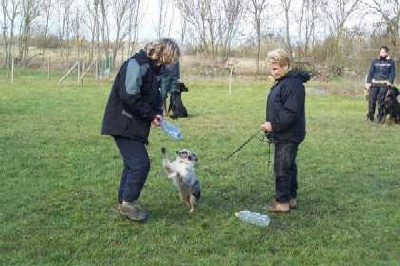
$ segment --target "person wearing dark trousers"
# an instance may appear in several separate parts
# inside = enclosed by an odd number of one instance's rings
[[[297,192],[298,188],[296,159],[299,145],[304,139],[306,134],[305,129],[305,88],[303,83],[307,82],[312,76],[308,73],[290,68],[290,57],[283,49],[277,49],[268,53],[267,58],[267,64],[270,72],[275,81],[268,95],[266,111],[266,121],[261,125],[261,129],[274,144],[274,162],[275,194],[274,199],[267,209],[272,212],[287,212],[291,209],[297,208]]]
[[[123,165],[118,192],[118,208],[121,215],[135,221],[146,221],[149,215],[137,202],[147,178],[150,168],[150,162],[146,147],[151,126],[160,126],[162,119],[162,103],[159,88],[159,73],[162,65],[175,63],[179,58],[180,52],[179,46],[172,39],[165,38],[155,40],[150,42],[122,64],[112,86],[105,109],[102,125],[101,134],[113,136],[121,156]]]
[[[376,117],[376,122],[381,122],[383,118],[384,114],[384,100],[387,90],[388,86],[392,86],[394,83],[396,73],[395,66],[395,62],[390,58],[389,53],[389,48],[386,46],[381,46],[380,49],[379,57],[373,60],[370,66],[365,86],[367,90],[369,90],[368,108],[367,119],[368,120],[373,122],[377,104],[378,106],[378,111]]]

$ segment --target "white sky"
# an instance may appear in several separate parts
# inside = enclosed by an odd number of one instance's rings
[[[144,42],[158,37],[157,34],[157,24],[159,21],[159,6],[160,0],[142,0],[142,10],[143,16],[140,27],[138,32],[139,36],[139,40]],[[181,29],[181,25],[180,21],[181,19],[179,11],[173,5],[173,0],[161,0],[167,8],[163,16],[163,24],[165,28],[161,37],[170,37],[179,41],[180,37],[179,30]],[[366,17],[354,16],[352,20],[347,23],[347,26],[354,25],[358,25],[364,29],[371,26],[371,19]],[[276,18],[272,20],[268,26],[274,31],[283,29],[283,19]],[[291,35],[294,34],[293,38],[295,41],[297,30],[296,25],[292,25],[291,31]],[[79,6],[85,6],[85,0],[76,0],[76,4]],[[326,33],[326,29],[320,27],[322,34]],[[294,0],[293,5],[294,6],[300,2],[295,0]],[[59,26],[57,21],[53,21],[53,25]],[[249,25],[245,23],[242,23],[243,28]],[[5,22],[0,21],[1,26]],[[0,18],[3,19],[2,15]]]
[[[159,20],[159,0],[142,0],[144,15],[139,32],[139,40],[145,40],[157,38],[157,24]],[[167,27],[171,26],[170,30],[165,28],[163,37],[170,37],[179,40],[180,36],[179,31],[181,27],[179,10],[176,9],[172,3],[172,0],[162,0],[168,8],[164,16],[164,22]],[[371,27],[373,21],[376,21],[377,17],[375,16],[364,16],[361,19],[359,14],[353,14],[349,21],[346,22],[347,27],[351,27],[358,26],[365,29]],[[284,24],[280,25],[284,21],[279,19],[270,21],[274,23],[269,26],[272,28],[279,29],[284,28]],[[327,24],[325,29],[320,28],[320,30],[322,35],[327,34]],[[291,34],[297,34],[297,31],[296,27],[291,27]],[[292,4],[292,10],[299,3],[295,0]],[[293,36],[295,39],[297,36]]]
[[[159,0],[143,0],[143,5],[144,15],[139,32],[139,39],[152,39],[157,38],[157,24],[159,20]],[[179,39],[180,19],[179,11],[171,4],[169,4],[164,17],[167,27],[171,26],[171,29],[165,29],[165,34],[169,36],[161,36],[164,37],[169,37]],[[167,3],[171,3],[173,1],[167,0],[162,0]],[[169,32],[171,34],[166,34]]]

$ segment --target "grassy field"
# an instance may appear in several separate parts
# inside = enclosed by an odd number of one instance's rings
[[[175,141],[169,138],[158,128],[153,128],[148,148],[152,163],[152,168],[140,200],[142,205],[150,211],[150,220],[145,224],[138,224],[122,218],[115,211],[117,190],[121,165],[119,154],[112,140],[99,134],[101,119],[111,84],[88,84],[83,87],[67,86],[59,87],[57,78],[46,80],[44,75],[33,74],[16,80],[13,85],[3,82],[0,95],[1,205],[0,265],[251,265],[400,265],[400,211],[400,184],[399,179],[400,127],[374,124],[365,122],[366,102],[356,93],[326,93],[341,85],[335,84],[320,87],[312,82],[306,91],[307,136],[299,151],[299,209],[286,214],[269,214],[272,220],[269,227],[263,228],[241,222],[234,216],[235,212],[245,209],[261,212],[274,194],[273,167],[268,165],[269,158],[268,145],[260,141],[262,136],[253,140],[228,161],[224,159],[259,129],[264,118],[266,93],[270,82],[235,79],[230,95],[227,80],[187,80],[190,92],[183,94],[183,100],[190,114],[190,118],[173,121],[182,129],[183,141]],[[171,152],[183,146],[197,152],[199,159],[196,171],[204,188],[197,213],[189,214],[179,201],[177,193],[162,173],[160,149],[163,145]]]

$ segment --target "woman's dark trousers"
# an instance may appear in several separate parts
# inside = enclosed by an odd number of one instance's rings
[[[147,150],[144,143],[127,138],[115,136],[114,138],[117,145],[119,149],[123,162],[123,168],[120,183],[118,194],[118,200],[120,204],[123,201],[129,202],[133,202],[139,198],[142,189],[147,178],[150,167],[150,161],[148,155]]]
[[[368,108],[368,112],[367,116],[372,122],[374,119],[375,112],[377,103],[378,105],[378,110],[376,118],[379,123],[382,119],[384,115],[384,99],[386,95],[387,90],[386,86],[378,87],[380,86],[371,86],[370,91],[369,101]]]

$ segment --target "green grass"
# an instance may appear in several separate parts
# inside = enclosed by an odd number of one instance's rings
[[[399,245],[400,241],[399,182],[400,127],[365,123],[366,102],[359,97],[348,95],[320,95],[309,89],[306,102],[307,122],[307,136],[299,151],[299,209],[287,214],[269,214],[272,220],[270,227],[262,228],[243,223],[233,216],[235,212],[245,209],[261,212],[274,193],[272,165],[268,167],[268,146],[256,138],[229,160],[223,159],[259,129],[264,118],[267,89],[270,83],[235,80],[230,96],[228,92],[228,82],[223,80],[188,80],[189,92],[182,95],[191,117],[174,121],[182,129],[183,141],[170,140],[159,128],[152,128],[148,149],[153,166],[139,201],[152,213],[147,224],[138,224],[122,218],[115,212],[117,190],[121,168],[119,154],[112,140],[99,134],[101,119],[111,84],[88,83],[85,87],[57,86],[59,77],[48,80],[43,76],[33,74],[27,78],[18,78],[13,85],[4,82],[1,86],[0,102],[1,196],[1,265],[398,265],[400,260]],[[195,151],[199,157],[197,173],[203,187],[203,192],[197,213],[189,214],[179,201],[177,193],[162,173],[160,149],[163,145],[171,152],[183,146]]]

